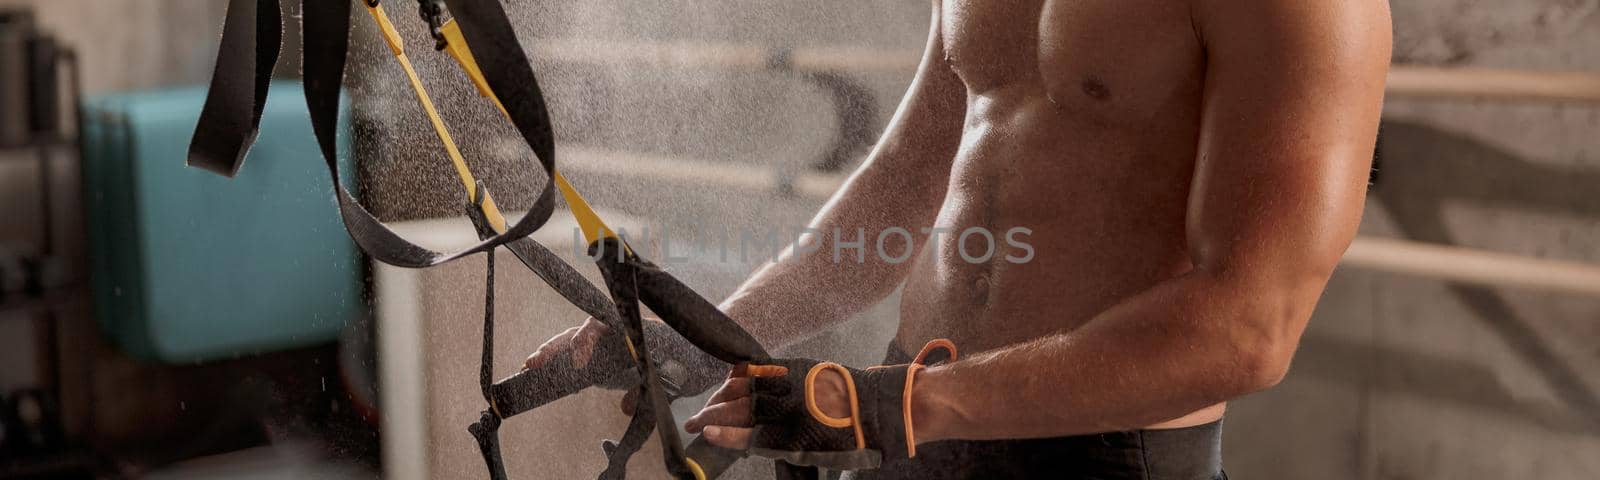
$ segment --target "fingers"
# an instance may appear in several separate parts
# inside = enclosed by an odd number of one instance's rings
[[[749,427],[753,426],[751,397],[746,396],[731,401],[709,405],[685,422],[685,430],[691,433],[701,433],[703,429],[718,427]]]
[[[538,369],[565,352],[572,352],[574,367],[583,369],[593,357],[593,351],[599,340],[610,332],[608,327],[591,317],[579,326],[568,329],[546,341],[525,360],[524,370]]]
[[[701,411],[686,421],[685,429],[692,433],[699,433],[708,426],[748,427],[753,425],[750,391],[750,378],[730,378],[715,392]]]
[[[723,403],[741,397],[747,397],[750,393],[751,379],[747,378],[730,378],[707,400],[707,407],[717,403]]]
[[[582,325],[573,337],[572,342],[573,363],[576,368],[581,369],[586,368],[593,355],[594,350],[600,338],[610,332],[608,328],[591,317]]]
[[[703,437],[712,445],[723,448],[737,450],[746,450],[750,446],[753,430],[749,428],[714,426],[708,426],[703,431]]]
[[[750,396],[751,378],[729,378],[708,400],[703,410],[687,421],[685,428],[692,433],[698,433],[699,429],[707,425],[717,424],[722,425],[750,426]],[[733,413],[716,413],[717,416],[711,416],[715,412],[724,412],[734,408]],[[742,416],[734,415],[742,411]],[[703,420],[696,424],[696,419]]]
[[[531,370],[539,368],[566,351],[570,348],[571,338],[576,334],[580,327],[574,327],[566,330],[548,340],[527,357],[524,364],[524,370]]]

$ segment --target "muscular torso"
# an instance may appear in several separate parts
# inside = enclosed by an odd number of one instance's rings
[[[944,0],[940,26],[946,59],[968,91],[965,127],[936,226],[956,233],[978,226],[995,233],[999,251],[990,261],[973,263],[958,252],[958,234],[943,235],[917,259],[904,291],[898,346],[912,352],[929,338],[951,338],[966,352],[980,352],[1079,327],[1106,308],[1190,269],[1185,240],[1185,211],[1194,168],[1205,63],[1186,3],[1160,0]],[[1014,238],[1033,246],[1034,257],[1022,264],[1007,260],[1027,253],[1006,245],[1004,234],[1017,226],[1033,233]],[[1179,426],[1213,420],[1221,413],[1217,405],[1161,426]],[[968,238],[967,258],[983,255],[982,237]]]

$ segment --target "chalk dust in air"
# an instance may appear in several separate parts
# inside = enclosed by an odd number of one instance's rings
[[[783,187],[788,178],[841,176],[855,167],[885,126],[912,76],[906,69],[817,72],[782,68],[806,49],[885,52],[916,57],[926,37],[929,14],[927,2],[661,2],[639,1],[505,2],[525,49],[530,53],[554,123],[558,167],[615,227],[627,229],[653,258],[715,302],[727,297],[760,262],[738,254],[739,233],[795,229],[806,225],[829,193]],[[470,224],[460,217],[466,195],[400,68],[362,13],[354,31],[348,85],[354,109],[358,180],[366,206],[389,223],[456,217],[416,241],[440,248],[458,247],[473,239]],[[529,207],[545,178],[517,131],[480,97],[446,54],[437,51],[410,7],[390,12],[405,38],[411,58],[474,173],[486,182],[502,208],[518,212]],[[423,319],[424,369],[434,408],[447,410],[436,429],[454,435],[482,409],[475,384],[482,305],[482,259],[471,259],[415,273]],[[496,376],[510,375],[540,343],[585,318],[504,253],[498,258]],[[821,334],[794,352],[840,359],[855,366],[878,363],[894,327],[896,297],[846,326]],[[594,267],[574,255],[571,216],[561,209],[537,238],[592,277]],[[473,443],[439,433],[434,446],[466,455]],[[537,443],[550,435],[521,430],[515,420],[507,422],[507,435]],[[684,401],[677,408],[680,420],[693,413],[699,403]],[[591,414],[622,418],[613,408]],[[601,435],[614,439],[621,428]]]

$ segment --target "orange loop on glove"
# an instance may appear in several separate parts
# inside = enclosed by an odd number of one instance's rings
[[[939,349],[948,350],[950,357],[949,361],[956,361],[957,357],[957,349],[953,342],[947,339],[936,339],[927,343],[915,357],[912,364],[922,364],[926,365],[925,360],[930,354]]]
[[[950,357],[948,361],[952,362],[956,361],[958,353],[956,347],[953,342],[947,339],[935,339],[925,345],[907,368],[905,385],[903,391],[903,417],[908,457],[914,458],[916,454],[916,444],[914,432],[912,409],[913,388],[916,375],[926,367],[925,361],[930,354],[939,349],[947,350]]]
[[[913,429],[912,406],[912,390],[915,378],[918,372],[926,367],[923,365],[914,363],[909,365],[906,377],[905,387],[903,393],[903,417],[907,448],[908,458],[914,458],[916,454],[916,443]]]
[[[854,438],[858,449],[866,448],[863,430],[859,418],[859,401],[855,385],[849,370],[841,365],[829,362],[824,362],[816,365],[808,372],[805,381],[805,401],[807,409],[814,419],[827,426],[837,428],[853,427]],[[845,380],[850,412],[849,418],[838,418],[830,416],[820,410],[816,402],[815,395],[815,381],[818,375],[825,370],[833,370],[841,375]]]
[[[734,378],[776,378],[786,376],[789,368],[776,365],[763,365],[741,364],[734,368],[730,376]]]

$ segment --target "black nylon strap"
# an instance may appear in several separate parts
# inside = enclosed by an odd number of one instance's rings
[[[481,421],[468,429],[478,443],[493,480],[507,480],[499,446],[498,429],[504,416],[494,395],[494,340],[495,326],[494,322],[495,276],[495,250],[491,249],[485,253],[485,293],[479,380],[481,394],[490,407],[481,414]],[[480,237],[491,237],[494,232],[481,212],[486,192],[481,182],[475,185],[478,202],[466,205],[466,210]]]
[[[627,465],[630,458],[642,448],[656,428],[656,420],[654,402],[638,402],[635,407],[635,413],[631,418],[629,424],[619,442],[606,442],[603,446],[604,452],[607,456],[608,464],[606,468],[599,476],[599,480],[621,480],[625,478]],[[641,391],[639,397],[645,396]]]
[[[494,0],[460,2],[471,15],[458,15],[465,35],[494,46],[486,50],[484,74],[502,94],[502,98],[519,131],[535,153],[546,178],[543,187],[528,213],[508,230],[461,251],[446,253],[432,251],[401,238],[365,209],[340,181],[336,136],[341,89],[348,48],[350,2],[325,0],[303,2],[303,65],[306,99],[315,135],[330,174],[343,221],[353,240],[373,259],[396,266],[418,268],[449,262],[529,235],[548,220],[554,209],[554,149],[548,114],[529,65],[502,10]],[[188,163],[228,175],[236,173],[256,134],[281,39],[282,17],[275,0],[232,0],[211,88],[191,145]]]
[[[502,419],[490,411],[484,411],[480,416],[480,420],[468,427],[469,433],[474,437],[489,470],[491,480],[508,480],[499,445],[498,429],[502,423]]]
[[[463,35],[474,51],[474,55],[486,81],[499,98],[513,123],[544,167],[547,174],[554,170],[555,154],[554,136],[543,94],[528,58],[499,0],[445,0],[446,5],[461,28]]]
[[[495,250],[490,250],[484,254],[486,262],[485,269],[485,293],[483,330],[481,352],[480,377],[480,387],[484,400],[489,403],[497,416],[503,416],[493,395],[494,373],[493,363],[494,351],[494,337],[495,327],[494,323],[495,277]]]
[[[636,264],[635,271],[638,277],[639,299],[665,322],[699,348],[729,364],[767,361],[769,357],[765,350],[752,335],[710,302],[673,276],[653,264],[636,257],[631,260]]]
[[[306,94],[313,125],[337,192],[342,217],[352,237],[371,258],[396,266],[418,268],[441,264],[492,248],[529,235],[548,220],[554,210],[553,165],[553,148],[540,152],[538,145],[552,145],[549,127],[524,129],[524,136],[540,155],[538,160],[547,177],[540,193],[527,214],[506,231],[464,250],[451,253],[435,252],[403,239],[371,215],[342,185],[338,171],[335,141],[339,96],[348,45],[350,1],[309,1],[304,3],[305,35],[304,66]],[[536,113],[523,112],[521,116],[547,120],[542,101],[515,103],[525,108],[539,107]],[[525,98],[529,93],[524,89],[512,88],[507,91],[507,98]],[[502,34],[511,34],[508,22]],[[541,132],[546,138],[528,134]]]
[[[636,382],[630,359],[622,356],[626,347],[600,349],[617,355],[595,355],[587,368],[580,370],[574,367],[569,355],[560,356],[539,369],[520,373],[498,383],[493,383],[492,359],[487,352],[492,351],[493,308],[492,299],[494,285],[491,264],[490,277],[486,279],[485,338],[480,383],[485,390],[486,401],[498,407],[499,416],[506,418],[531,410],[595,385]],[[571,303],[620,332],[624,330],[609,299],[575,270],[550,251],[530,238],[521,238],[504,246],[516,256],[551,287]],[[493,235],[493,230],[479,205],[468,205],[466,212],[480,235],[485,238]],[[477,198],[488,198],[488,190],[479,182]],[[623,342],[621,335],[612,335],[601,341]]]
[[[230,177],[235,175],[259,129],[259,122],[264,109],[272,72],[278,59],[282,41],[281,14],[277,0],[232,0],[227,11],[221,45],[211,84],[189,150],[187,164]]]
[[[549,286],[577,308],[618,332],[624,329],[614,306],[606,294],[556,254],[530,238],[524,238],[507,243],[505,247]],[[487,224],[480,211],[474,221]]]
[[[634,350],[643,361],[635,362],[642,379],[640,401],[635,410],[635,417],[654,418],[659,439],[663,449],[668,471],[677,478],[693,478],[690,468],[686,462],[683,444],[679,441],[677,427],[653,362],[648,360],[650,356],[647,342],[643,341],[644,333],[639,303],[640,287],[638,272],[641,265],[618,238],[601,239],[592,249],[600,250],[597,262],[627,331]]]

